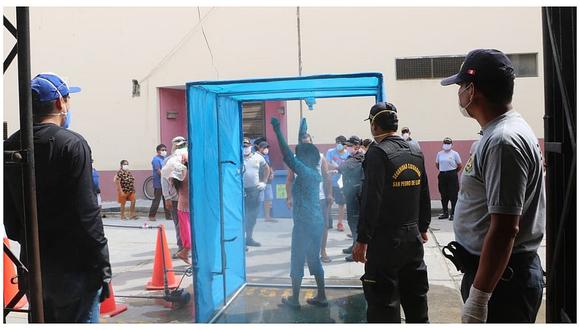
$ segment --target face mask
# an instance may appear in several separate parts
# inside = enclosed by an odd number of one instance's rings
[[[467,109],[472,102],[472,100],[470,100],[468,104],[464,106],[461,104],[461,100],[459,96],[469,88],[469,87],[473,85],[471,84],[464,88],[464,89],[459,91],[458,94],[458,104],[460,112],[464,117],[468,118],[472,118],[472,117],[467,110]]]
[[[344,150],[344,145],[341,144],[337,144],[336,149],[337,151],[341,151]]]
[[[122,165],[122,169],[125,171],[128,171],[129,169],[129,165]]]
[[[247,147],[244,147],[244,155],[247,156],[251,154],[252,148],[251,146]]]
[[[167,151],[163,150],[165,151],[161,151],[160,154],[161,156],[166,157],[167,155]]]
[[[452,144],[443,144],[443,150],[446,150],[447,151],[452,149]]]
[[[408,140],[410,136],[409,133],[404,133],[403,135],[402,133],[402,137],[404,140]]]
[[[269,148],[268,150],[267,148],[262,151],[262,152],[264,155],[268,155],[269,153]]]

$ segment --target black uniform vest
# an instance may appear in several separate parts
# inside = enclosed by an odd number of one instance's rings
[[[381,218],[383,222],[380,227],[386,226],[391,228],[410,224],[417,223],[419,218],[419,212],[421,185],[426,183],[421,182],[426,175],[423,156],[419,148],[410,144],[399,137],[388,137],[378,144],[372,145],[380,149],[386,154],[387,160],[387,172],[385,185],[382,201],[383,205],[382,209],[384,213]]]

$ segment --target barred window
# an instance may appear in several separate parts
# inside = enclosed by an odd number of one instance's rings
[[[396,59],[396,80],[427,79],[438,79],[450,76],[458,72],[466,56],[440,56],[438,57],[430,57],[404,58]],[[516,77],[538,77],[537,58],[537,53],[525,53],[523,54],[507,54],[511,61],[514,67]]]
[[[252,139],[265,136],[265,104],[262,102],[248,102],[242,104],[242,124],[244,136]]]
[[[516,77],[538,77],[537,58],[537,53],[531,53],[529,54],[509,54],[507,55],[510,59],[514,67]]]

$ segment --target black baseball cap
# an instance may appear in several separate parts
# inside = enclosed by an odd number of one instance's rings
[[[350,137],[346,142],[347,145],[361,145],[361,139],[357,136],[354,135]]]
[[[397,130],[398,124],[397,108],[391,103],[385,102],[379,102],[371,107],[369,114],[369,116],[366,120],[370,120],[371,124],[372,124],[377,116],[386,117],[381,119],[384,124],[388,125],[388,129]]]
[[[337,136],[335,140],[336,143],[345,144],[347,141],[346,137],[341,135],[339,136]]]
[[[446,144],[452,144],[452,139],[448,137],[447,137],[443,139],[443,143]]]
[[[244,137],[243,140],[243,145],[247,146],[250,145],[251,145],[250,139],[248,137]]]
[[[369,117],[364,121],[368,120],[372,121],[376,115],[380,112],[387,111],[394,112],[395,121],[397,118],[396,114],[397,110],[396,108],[392,103],[384,102],[379,102],[372,106],[369,113]]]
[[[441,85],[446,86],[454,84],[459,84],[467,82],[483,83],[494,82],[504,80],[513,80],[515,77],[513,66],[509,58],[501,51],[494,49],[476,49],[468,53],[458,73],[442,80]]]
[[[268,142],[264,141],[262,141],[258,144],[258,148],[265,148],[269,147],[269,146]]]

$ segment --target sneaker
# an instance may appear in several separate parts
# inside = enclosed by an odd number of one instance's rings
[[[449,217],[449,221],[453,221],[454,217],[454,215],[450,215]]]
[[[327,256],[321,256],[321,261],[324,263],[330,263],[332,260]]]
[[[447,219],[449,216],[449,214],[445,213],[441,214],[438,216],[438,219]]]
[[[345,257],[345,260],[348,262],[354,262],[354,260],[352,256],[353,255],[349,255]]]
[[[255,241],[256,240],[250,239],[246,241],[246,245],[249,246],[256,247],[260,247],[261,245],[260,243]]]
[[[342,250],[342,252],[345,254],[352,254],[352,248],[353,250],[352,246],[350,247]]]

